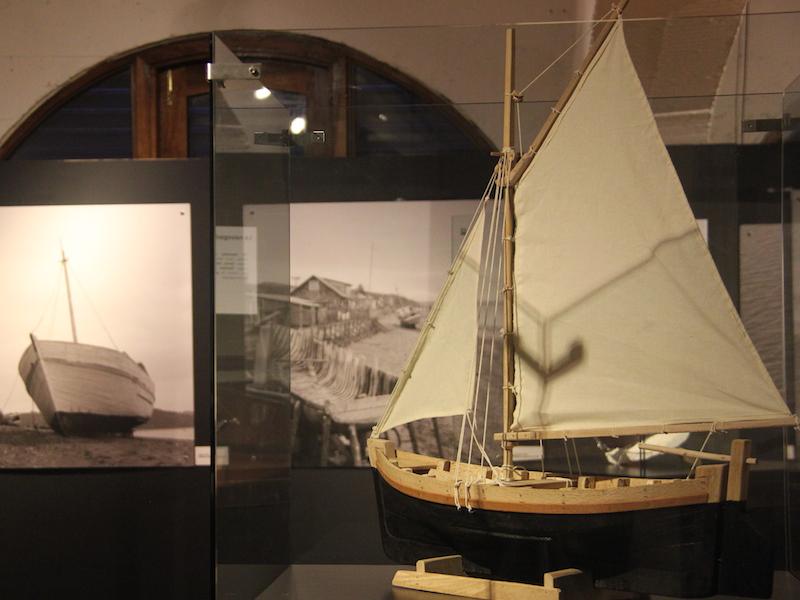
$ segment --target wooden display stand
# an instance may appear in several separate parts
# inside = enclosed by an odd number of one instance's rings
[[[482,600],[618,600],[646,598],[640,595],[595,590],[590,577],[578,569],[567,569],[545,573],[543,585],[527,584],[486,579],[468,576],[464,573],[461,555],[452,555],[421,560],[417,562],[415,571],[400,570],[396,572],[392,582],[392,586],[421,591],[445,594],[466,598]]]

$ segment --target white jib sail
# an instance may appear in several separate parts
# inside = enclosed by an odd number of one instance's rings
[[[475,375],[475,359],[478,328],[477,309],[478,286],[484,225],[484,203],[482,202],[442,291],[433,308],[419,338],[416,349],[394,389],[385,414],[374,430],[375,435],[409,422],[420,419],[464,414],[471,402]]]
[[[636,427],[657,431],[665,424],[699,423],[774,418],[790,414],[745,331],[707,250],[659,132],[626,47],[622,25],[617,23],[519,183],[515,198],[516,224],[515,274],[517,354],[515,385],[518,394],[513,429],[570,432]]]

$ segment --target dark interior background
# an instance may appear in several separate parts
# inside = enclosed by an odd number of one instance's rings
[[[204,598],[213,596],[215,542],[214,535],[214,479],[208,467],[174,469],[98,469],[0,472],[0,527],[4,542],[0,551],[0,597],[45,597],[57,594],[68,597]],[[247,487],[232,492],[231,511],[215,516],[227,532],[226,563],[269,562],[279,566],[288,563],[385,563],[378,532],[371,469],[295,469],[275,472],[259,492]],[[195,301],[196,425],[198,444],[212,442],[212,222],[210,166],[208,161],[0,161],[0,204],[35,204],[105,202],[191,202],[193,218],[193,261]],[[291,170],[271,168],[269,156],[228,157],[237,164],[237,186],[260,186],[266,171],[287,179],[269,184],[284,186],[291,202],[321,201],[453,198],[475,197],[493,166],[492,157],[463,153],[432,157],[363,157],[348,159],[295,159]],[[734,301],[738,300],[738,227],[746,223],[776,223],[781,221],[781,164],[798,165],[797,145],[787,147],[782,158],[780,144],[746,146],[682,146],[669,149],[697,218],[709,218],[711,250]],[[782,561],[784,480],[782,474],[753,477],[752,502],[768,507],[774,515],[776,548]],[[787,170],[785,186],[800,187],[800,172],[795,168]]]

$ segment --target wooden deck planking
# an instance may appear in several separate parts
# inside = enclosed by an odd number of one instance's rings
[[[661,485],[641,485],[593,489],[568,488],[556,489],[509,487],[482,484],[470,486],[469,495],[471,506],[478,509],[551,514],[586,514],[609,513],[707,503],[709,495],[709,482],[703,479],[662,481]],[[379,446],[369,452],[374,465],[387,483],[399,491],[410,496],[448,506],[453,503],[453,485],[451,480],[417,474],[395,466]]]

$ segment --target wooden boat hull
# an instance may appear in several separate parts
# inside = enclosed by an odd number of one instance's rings
[[[720,515],[718,504],[708,504],[605,514],[572,515],[517,513],[475,509],[471,511],[419,500],[395,490],[376,473],[376,483],[384,549],[390,558],[407,564],[423,558],[451,554],[462,554],[468,569],[497,579],[541,583],[544,572],[575,567],[591,572],[599,587],[686,597],[710,595],[716,591],[714,576],[717,553],[717,534]]]
[[[29,393],[50,427],[61,435],[97,435],[130,432],[133,428],[146,422],[152,415],[155,398],[154,384],[143,367],[132,360],[127,354],[112,349],[78,343],[38,340],[32,336],[32,343],[21,356],[19,371]]]
[[[743,503],[704,504],[637,511],[583,515],[539,514],[459,509],[413,498],[394,489],[375,471],[375,479],[383,546],[388,557],[402,564],[412,564],[420,559],[453,554],[463,555],[467,573],[503,580],[541,584],[544,573],[565,568],[579,568],[592,574],[596,588],[688,598],[725,593],[748,597],[769,598],[772,590],[772,558],[770,540],[748,521]]]
[[[464,494],[464,479],[476,480],[478,466],[461,465],[457,476],[450,462],[396,450],[383,440],[370,440],[370,460],[375,469],[375,481],[384,550],[390,558],[406,564],[425,558],[454,554],[462,555],[468,573],[503,580],[542,584],[543,573],[575,567],[590,573],[597,588],[680,597],[702,597],[722,593],[751,597],[770,597],[773,571],[770,539],[740,501],[724,501],[723,488],[726,467],[703,467],[702,477],[686,480],[595,480],[590,487],[578,487],[562,478],[531,479],[522,486],[471,485],[468,499]],[[471,509],[455,507],[455,481],[459,481],[459,503],[469,500]]]

